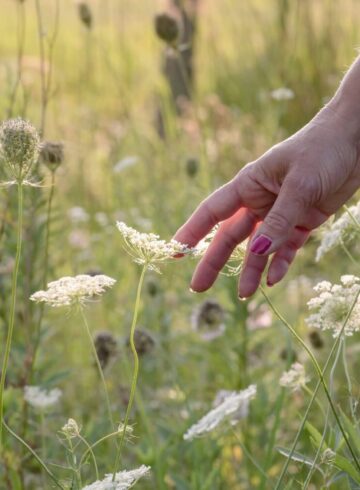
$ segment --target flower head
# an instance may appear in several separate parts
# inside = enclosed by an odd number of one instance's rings
[[[346,319],[347,321],[344,330],[344,335],[351,336],[355,332],[360,330],[360,300],[358,298],[348,319],[347,318],[356,298],[360,290],[360,278],[352,275],[343,275],[341,278],[341,283],[332,285],[329,281],[321,281],[314,289],[319,294],[308,302],[309,309],[315,312],[306,319],[307,324],[311,327],[323,330],[331,330],[334,337],[338,337]]]
[[[112,287],[116,281],[108,276],[102,275],[91,276],[89,275],[79,275],[74,277],[64,277],[56,281],[50,282],[46,291],[39,291],[33,294],[30,299],[38,303],[42,302],[54,307],[82,305],[86,302],[92,300],[94,297],[102,295],[107,289]]]
[[[77,423],[74,419],[70,418],[69,418],[66,424],[62,427],[61,432],[66,436],[70,438],[74,438],[79,436],[80,432],[80,429]]]
[[[62,395],[62,391],[57,388],[51,390],[47,390],[42,388],[38,386],[24,386],[24,397],[25,401],[34,407],[41,409],[45,409],[57,404],[59,400]]]
[[[191,440],[202,435],[210,432],[220,425],[220,423],[227,419],[231,418],[240,411],[247,414],[248,407],[250,400],[254,398],[256,394],[256,385],[250,385],[247,389],[237,392],[230,392],[218,406],[212,410],[191,427],[188,430],[184,435],[184,440]]]
[[[213,300],[205,300],[200,306],[196,308],[192,314],[191,321],[193,327],[200,335],[205,340],[212,340],[222,335],[225,331],[225,312],[222,306],[217,302]]]
[[[146,265],[153,271],[160,272],[157,265],[172,259],[178,254],[182,254],[190,252],[190,249],[185,245],[180,243],[175,240],[171,240],[168,242],[160,239],[159,236],[152,233],[142,233],[128,226],[123,222],[117,222],[117,227],[121,234],[124,248],[133,258],[135,262],[141,265]]]
[[[63,143],[59,142],[45,141],[40,146],[40,157],[42,162],[47,166],[50,171],[55,172],[60,165],[63,161],[64,157],[64,147]]]
[[[87,29],[91,29],[92,28],[93,20],[92,12],[88,3],[84,1],[79,1],[78,4],[78,14],[81,21]]]
[[[133,487],[139,480],[141,478],[149,473],[150,467],[143,465],[136,469],[128,471],[122,471],[116,474],[115,481],[112,481],[112,474],[107,474],[103,480],[98,480],[91,484],[86,486],[81,490],[126,490]]]
[[[28,122],[20,118],[7,120],[0,125],[0,158],[5,164],[16,182],[21,183],[26,179],[39,156],[40,140],[35,127]]]
[[[161,40],[171,45],[175,44],[179,36],[179,26],[177,20],[173,17],[166,13],[158,14],[155,18],[155,29],[158,36]]]
[[[335,220],[329,224],[327,222],[322,229],[323,231],[321,241],[316,253],[316,259],[317,263],[324,255],[338,246],[352,241],[360,229],[360,200],[358,203],[350,207],[336,220]]]
[[[281,87],[277,89],[276,89],[271,92],[271,96],[274,100],[279,101],[281,101],[290,100],[294,98],[294,92],[290,89],[285,87]]]
[[[290,388],[292,391],[296,391],[300,390],[304,386],[305,386],[309,379],[306,375],[304,366],[302,364],[296,362],[296,363],[292,364],[291,368],[287,371],[283,373],[281,377],[279,382],[282,387]]]
[[[111,359],[115,357],[117,350],[117,341],[111,332],[107,331],[100,331],[102,332],[97,332],[94,339],[94,343],[97,355],[102,368],[105,369],[108,365]]]

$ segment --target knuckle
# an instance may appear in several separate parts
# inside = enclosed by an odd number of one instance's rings
[[[275,210],[272,210],[267,216],[264,221],[265,221],[266,225],[275,232],[281,233],[288,230],[293,226],[292,224],[285,214],[279,212]]]
[[[321,192],[321,187],[322,187],[319,183],[318,178],[314,175],[302,175],[296,174],[288,178],[287,183],[288,187],[292,194],[292,198],[305,205],[306,206],[310,205],[317,200],[319,195]]]

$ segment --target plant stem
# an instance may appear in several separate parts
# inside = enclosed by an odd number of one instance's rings
[[[114,423],[111,410],[110,401],[108,393],[106,381],[104,375],[99,358],[98,357],[96,349],[86,317],[83,309],[80,305],[80,313],[84,323],[86,332],[88,336],[91,346],[97,367],[103,386],[104,390],[107,408],[109,418],[112,428],[114,427]]]
[[[12,341],[14,327],[16,306],[17,286],[19,271],[20,260],[21,256],[22,238],[23,212],[23,186],[21,182],[18,182],[17,186],[18,196],[18,216],[17,235],[16,254],[13,274],[12,278],[11,301],[8,331],[5,348],[5,352],[2,367],[0,385],[0,455],[3,449],[2,431],[2,427],[4,420],[4,414],[3,399],[6,377]]]
[[[93,444],[92,445],[88,445],[88,448],[84,452],[80,459],[79,468],[81,469],[83,462],[89,452],[93,451],[93,449],[101,443],[109,439],[118,435],[119,435],[119,432],[117,431],[112,433],[111,433],[101,438]]]
[[[127,426],[135,395],[136,388],[139,369],[139,358],[136,349],[134,338],[137,322],[138,315],[140,304],[141,293],[144,280],[145,274],[147,270],[147,265],[144,265],[141,273],[137,289],[133,318],[130,333],[130,344],[131,350],[133,354],[134,360],[134,369],[130,394],[128,405],[126,411],[123,427],[123,430],[118,448],[113,472],[113,476],[112,481],[116,481],[115,480],[116,473],[120,463],[121,457],[121,452],[125,439]]]
[[[316,370],[322,385],[339,428],[344,438],[344,440],[350,452],[359,471],[360,471],[360,464],[356,455],[352,447],[338,415],[330,394],[327,386],[321,369],[314,355],[310,349],[293,328],[278,311],[266,294],[263,288],[261,286],[261,290],[266,300],[271,308],[275,314],[279,319],[290,331],[296,339],[302,346],[305,350],[309,356]]]
[[[78,435],[79,438],[87,448],[87,452],[89,452],[90,453],[93,460],[96,475],[96,479],[99,480],[99,473],[96,458],[91,446],[90,445],[85,438],[81,436],[81,434]],[[79,472],[81,469],[81,467],[79,467]],[[81,464],[81,461],[80,462]]]
[[[346,345],[345,336],[342,340],[342,355],[343,365],[349,393],[349,397],[350,411],[352,417],[355,424],[357,424],[356,416],[354,408],[352,390],[352,385],[351,378],[349,372],[347,360],[346,355]]]

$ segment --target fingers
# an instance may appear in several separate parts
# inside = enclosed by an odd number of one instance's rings
[[[243,208],[238,211],[234,216],[222,223],[201,261],[199,263],[192,278],[191,287],[194,291],[199,292],[205,291],[211,287],[215,281],[219,273],[226,263],[235,247],[250,235],[256,224],[256,217],[247,210]]]
[[[240,299],[244,299],[249,297],[256,292],[259,286],[261,281],[262,275],[266,267],[268,260],[268,256],[266,255],[261,256],[250,253],[248,253],[242,270],[240,276],[239,280],[238,293]]]
[[[309,231],[302,228],[295,228],[295,229],[290,238],[275,254],[269,266],[267,277],[267,283],[269,287],[279,282],[286,274],[298,251],[305,243],[310,235]]]
[[[216,224],[232,216],[242,205],[241,194],[241,187],[245,185],[242,178],[237,177],[217,190],[201,203],[186,223],[175,234],[174,239],[191,247],[195,246],[204,236],[206,236]]]

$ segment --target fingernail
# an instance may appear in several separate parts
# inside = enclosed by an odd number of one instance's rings
[[[178,253],[174,255],[173,258],[175,259],[179,259],[184,257],[186,255],[182,253]]]
[[[238,296],[240,302],[241,301],[243,302],[247,300],[247,298],[246,297]]]
[[[268,280],[267,281],[267,285],[268,287],[272,287],[274,284]]]
[[[264,235],[260,235],[255,239],[250,248],[250,251],[255,254],[260,255],[261,255],[268,251],[273,241]]]
[[[196,294],[197,292],[190,287],[189,290],[190,293]]]

